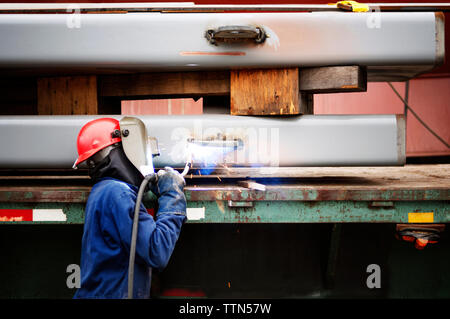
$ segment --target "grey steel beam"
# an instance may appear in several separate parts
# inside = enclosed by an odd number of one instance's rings
[[[316,11],[338,11],[343,10],[335,4],[263,4],[251,5],[247,4],[237,5],[210,5],[197,5],[193,2],[180,2],[178,3],[4,3],[0,4],[0,12],[50,12],[58,12],[77,9],[82,12],[99,11],[116,11],[137,12],[237,12],[243,12],[247,11],[258,12],[286,12],[307,11],[311,12]],[[367,3],[369,10],[394,11],[443,11],[450,10],[450,3]]]
[[[393,76],[410,77],[433,68],[441,63],[445,54],[443,39],[444,26],[439,15],[432,12],[416,12],[412,13],[390,12],[347,13],[342,12],[250,13],[202,13],[164,14],[156,12],[151,13],[103,14],[0,14],[0,39],[2,46],[0,53],[0,68],[2,72],[14,70],[25,72],[41,68],[45,73],[51,70],[102,73],[217,70],[235,68],[307,67],[330,65],[358,65],[367,67],[369,80],[394,80]],[[256,26],[262,29],[268,36],[263,43],[223,43],[216,45],[209,43],[205,36],[207,30],[214,30],[226,26]]]
[[[183,167],[190,154],[193,154],[194,166],[216,167],[229,166],[347,166],[384,165],[403,165],[405,161],[405,129],[403,116],[389,115],[308,115],[285,118],[277,118],[219,115],[204,115],[200,116],[139,116],[146,125],[148,134],[157,138],[162,156],[155,158],[154,167],[163,167],[167,165],[175,167]],[[76,138],[81,127],[91,119],[106,116],[1,116],[0,121],[0,168],[70,168],[77,156],[76,147]],[[123,116],[110,116],[119,119]]]

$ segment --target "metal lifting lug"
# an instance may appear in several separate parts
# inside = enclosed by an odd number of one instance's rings
[[[216,29],[211,29],[206,31],[205,36],[208,41],[212,44],[216,45],[220,42],[227,43],[238,43],[248,41],[252,41],[257,44],[263,43],[267,37],[267,36],[263,29],[259,27],[249,26],[224,26]]]

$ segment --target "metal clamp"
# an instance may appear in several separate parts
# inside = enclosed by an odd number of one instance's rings
[[[256,44],[260,44],[264,42],[267,36],[263,29],[259,27],[249,26],[224,26],[216,29],[211,29],[206,31],[205,36],[208,41],[212,44],[216,45],[218,42],[237,43],[248,41],[252,41],[256,43]]]

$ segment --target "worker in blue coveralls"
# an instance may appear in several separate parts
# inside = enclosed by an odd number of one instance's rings
[[[119,121],[111,118],[102,118],[88,122],[80,131],[77,142],[79,156],[74,165],[76,167],[83,162],[89,166],[89,174],[94,183],[86,205],[84,231],[82,239],[81,264],[81,286],[76,292],[73,298],[128,298],[128,272],[134,210],[139,186],[144,178],[138,169],[128,159],[121,145],[121,138],[111,133],[119,129]],[[161,269],[167,265],[179,236],[181,228],[186,218],[186,201],[183,191],[185,184],[184,178],[176,171],[170,168],[158,171],[157,184],[150,186],[150,190],[158,197],[158,210],[154,219],[141,203],[139,218],[134,277],[133,298],[150,298],[150,292],[152,268]]]

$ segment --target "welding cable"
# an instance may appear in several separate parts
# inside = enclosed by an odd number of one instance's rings
[[[140,208],[142,201],[143,195],[147,187],[148,182],[155,183],[157,180],[157,174],[153,173],[146,176],[145,177],[140,186],[138,192],[135,207],[133,219],[132,236],[131,241],[129,262],[128,277],[128,299],[133,299],[134,270],[135,262],[136,244],[137,238],[138,224]]]
[[[387,82],[394,92],[400,99],[408,109],[424,127],[431,133],[448,148],[450,149],[450,145],[442,138],[429,127],[417,114],[409,105],[405,100],[394,87],[391,82]]]
[[[182,177],[185,177],[189,171],[192,165],[193,164],[189,161],[190,162],[187,162],[184,169],[181,174]]]
[[[182,170],[181,176],[184,177],[185,177],[191,168],[192,166],[192,154],[190,151],[189,156],[188,161],[187,161],[183,171]]]

